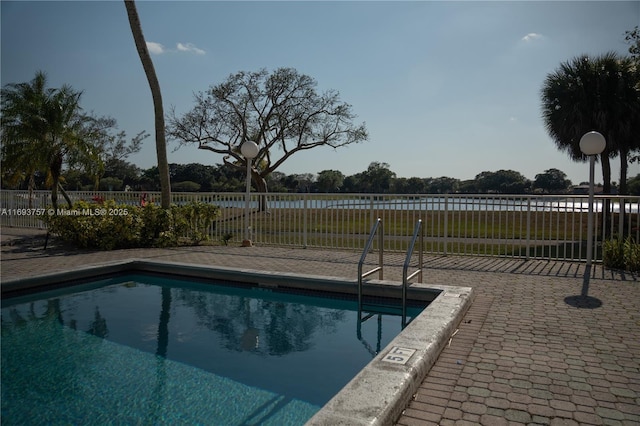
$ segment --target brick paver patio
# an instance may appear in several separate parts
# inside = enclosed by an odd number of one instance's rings
[[[464,257],[426,257],[424,282],[475,287],[477,294],[476,299],[456,332],[397,423],[401,425],[541,424],[560,425],[640,425],[640,285],[635,275],[596,268],[588,292],[596,301],[587,307],[576,307],[570,297],[580,293],[584,265],[572,262]],[[338,276],[354,279],[359,253],[270,247],[207,246],[169,249],[140,249],[105,252],[77,252],[55,248],[42,251],[42,234],[2,228],[2,248],[0,262],[1,281],[118,260],[138,258],[283,272]],[[402,256],[388,256],[385,262],[385,279],[400,280]]]

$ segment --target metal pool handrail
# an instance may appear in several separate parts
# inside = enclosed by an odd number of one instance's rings
[[[359,320],[361,320],[362,308],[362,282],[365,277],[379,271],[379,279],[383,280],[383,264],[384,238],[383,227],[381,218],[378,218],[372,227],[371,231],[361,257],[358,266],[358,312]],[[363,273],[362,270],[367,255],[371,250],[374,238],[378,230],[381,230],[378,234],[378,245],[379,247],[378,266],[367,272]]]
[[[422,284],[423,272],[423,245],[424,233],[422,225],[422,220],[419,219],[414,229],[413,237],[407,251],[406,257],[403,266],[402,300],[402,327],[406,327],[406,311],[407,289],[409,284],[409,280],[418,275],[418,282]],[[409,275],[408,274],[408,270],[413,253],[414,248],[417,240],[419,241],[419,252],[418,269]]]

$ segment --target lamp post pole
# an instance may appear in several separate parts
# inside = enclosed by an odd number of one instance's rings
[[[245,237],[242,243],[243,247],[252,247],[250,228],[250,202],[251,180],[251,167],[252,159],[256,157],[259,150],[258,146],[255,142],[246,140],[241,146],[241,154],[245,157],[247,170],[246,181],[245,206],[245,218],[244,223],[245,233]]]
[[[606,146],[606,141],[602,134],[592,131],[582,136],[580,143],[580,148],[583,153],[589,157],[589,197],[588,201],[587,236],[586,267],[583,282],[581,297],[587,297],[592,265],[593,253],[594,197],[595,156],[603,152]]]
[[[594,183],[595,155],[589,155],[589,195],[588,204],[587,235],[586,268],[589,272],[585,274],[585,278],[581,295],[586,297],[588,290],[588,284],[592,265],[593,253],[593,244],[594,198]]]

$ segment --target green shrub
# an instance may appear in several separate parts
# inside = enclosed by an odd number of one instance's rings
[[[118,205],[113,200],[98,204],[90,203],[83,200],[75,203],[72,209],[64,210],[65,214],[45,217],[49,231],[63,240],[80,248],[94,248],[107,249],[134,247],[139,238],[140,219],[132,210],[131,207]]]
[[[166,210],[154,204],[149,203],[143,207],[137,207],[140,215],[142,224],[140,232],[140,236],[139,247],[166,247],[178,245],[180,234],[176,232],[174,221],[174,215],[173,208]]]
[[[165,247],[176,246],[185,241],[196,244],[209,239],[208,231],[214,220],[220,213],[219,207],[203,203],[190,203],[183,206],[172,205],[170,209],[163,209],[153,203],[142,207],[117,204],[112,200],[97,204],[89,203],[85,201],[76,202],[71,210],[66,214],[45,217],[50,232],[66,242],[81,248],[96,248],[104,250],[139,247]]]
[[[625,245],[623,240],[616,238],[611,239],[603,242],[602,247],[603,265],[608,268],[615,269],[625,269],[624,248]]]
[[[603,242],[603,263],[605,267],[613,269],[622,269],[635,272],[640,271],[640,244],[636,243],[630,236],[624,240],[616,238]]]
[[[185,225],[187,228],[187,234],[193,243],[197,243],[209,240],[209,229],[212,225],[216,217],[219,216],[220,212],[219,208],[213,205],[201,202],[192,202],[184,206],[178,208],[181,209],[180,217],[185,219],[184,227]]]
[[[635,272],[640,271],[640,244],[637,244],[630,236],[625,240],[624,249],[624,253],[625,269],[629,271]]]

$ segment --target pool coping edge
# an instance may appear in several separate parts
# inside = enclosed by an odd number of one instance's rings
[[[311,426],[332,424],[336,426],[385,425],[393,424],[400,416],[446,345],[452,337],[470,306],[475,295],[471,288],[463,287],[429,285],[443,290],[439,297],[432,303],[397,336],[386,347],[313,417],[305,425]],[[394,356],[394,348],[411,349],[416,351],[405,364],[385,362],[385,357]]]

